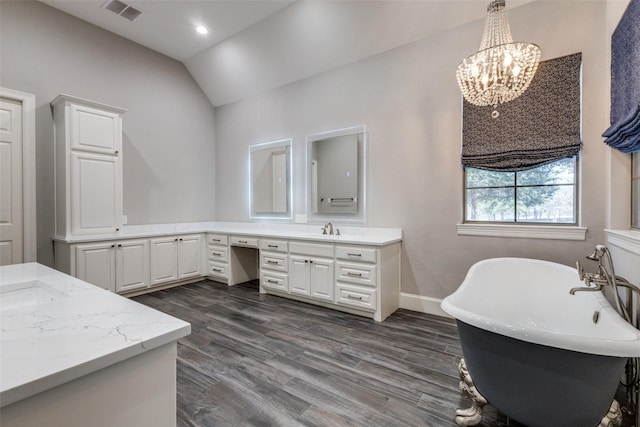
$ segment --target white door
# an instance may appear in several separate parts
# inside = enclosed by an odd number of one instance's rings
[[[133,241],[125,241],[117,243],[116,248],[116,293],[125,292],[133,290],[146,288],[150,284],[149,265],[149,245],[147,240],[135,240]]]
[[[121,224],[121,176],[119,159],[115,156],[81,152],[71,152],[71,226],[73,235],[90,234],[112,234],[118,232]]]
[[[114,254],[116,245],[109,241],[108,243],[90,244],[84,244],[76,246],[76,277],[87,282],[109,291],[115,292],[115,259]]]
[[[0,103],[0,265],[23,263],[23,195],[22,164],[23,160],[22,135],[22,102],[1,98]]]
[[[177,256],[178,238],[170,237],[166,238],[160,238],[150,239],[150,272],[151,286],[178,280]]]
[[[325,260],[313,258],[310,263],[310,289],[312,297],[333,302],[334,298],[334,262],[331,260]]]
[[[308,296],[310,295],[309,280],[310,280],[309,271],[309,259],[306,257],[291,255],[289,259],[289,277],[290,293]]]
[[[202,239],[200,235],[194,235],[192,236],[183,236],[179,238],[178,245],[178,271],[179,279],[183,279],[202,276],[202,243]]]

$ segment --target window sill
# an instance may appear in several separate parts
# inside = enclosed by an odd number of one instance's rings
[[[585,240],[587,228],[575,226],[528,225],[504,224],[457,224],[457,234],[460,235],[496,237],[519,238],[541,239],[564,240]]]
[[[640,231],[630,229],[628,230],[616,230],[606,229],[605,232],[607,240],[607,244],[619,247],[626,250],[631,253],[638,255],[640,255]]]

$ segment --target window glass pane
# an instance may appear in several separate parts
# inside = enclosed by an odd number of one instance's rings
[[[517,222],[571,223],[575,223],[574,212],[574,185],[567,185],[565,186],[520,187],[517,190]]]
[[[512,222],[515,220],[514,215],[514,188],[484,188],[482,189],[468,189],[466,192],[466,210],[465,208],[466,221],[483,221]]]
[[[537,185],[560,184],[573,184],[575,180],[575,157],[565,159],[528,170],[517,173],[517,185]]]
[[[495,172],[472,168],[465,168],[466,174],[466,184],[467,188],[482,187],[489,187],[510,186],[514,186],[514,177],[515,173],[511,172]]]

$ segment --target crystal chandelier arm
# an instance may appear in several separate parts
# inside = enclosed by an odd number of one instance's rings
[[[489,6],[480,50],[461,62],[457,70],[457,79],[462,93],[467,101],[475,105],[482,106],[495,105],[510,101],[521,95],[528,87],[537,68],[541,55],[540,48],[534,44],[528,43],[514,43],[511,34],[505,10],[505,0],[493,0]]]

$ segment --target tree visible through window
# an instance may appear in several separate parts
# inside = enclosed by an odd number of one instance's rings
[[[465,167],[465,222],[545,223],[576,224],[576,158],[572,157],[524,171],[516,172],[497,172]]]

